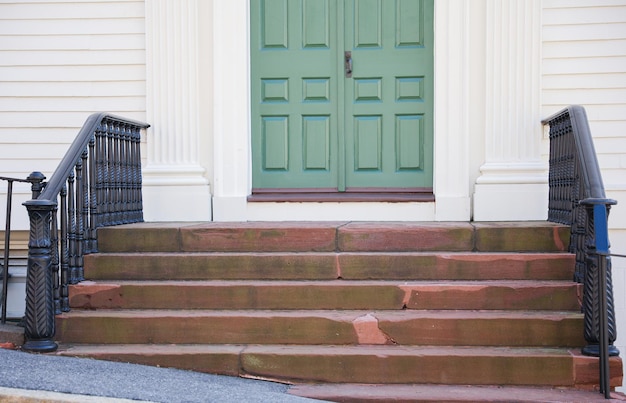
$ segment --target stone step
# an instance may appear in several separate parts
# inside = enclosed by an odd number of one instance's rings
[[[319,253],[253,253],[151,253],[99,253],[85,256],[85,277],[91,280],[235,280],[252,279],[275,280],[330,280],[340,278],[347,280],[379,279],[384,280],[511,280],[523,279],[550,280],[573,280],[575,256],[568,253],[486,253],[464,252],[446,253],[424,252],[337,253],[333,252]]]
[[[514,311],[414,311],[410,310],[388,311],[274,311],[252,310],[239,311],[217,310],[113,310],[88,311],[74,310],[57,317],[56,339],[62,343],[142,344],[146,343],[163,344],[252,344],[345,345],[368,344],[485,346],[579,346],[584,344],[582,315],[576,312]]]
[[[58,316],[56,339],[61,343],[59,353],[295,383],[397,385],[401,391],[413,384],[521,386],[576,388],[593,388],[598,382],[598,360],[579,354],[583,341],[583,318],[579,308],[580,286],[571,282],[575,264],[573,255],[567,252],[569,228],[549,223],[367,223],[363,222],[305,223],[144,223],[98,229],[100,253],[85,256],[85,275],[90,281],[69,287],[72,311]],[[611,359],[612,385],[620,384],[621,360],[617,356]],[[338,402],[346,397],[335,391]]]
[[[291,383],[326,383],[393,384],[490,385],[532,385],[539,386],[592,388],[597,384],[598,364],[597,358],[581,356],[576,350],[548,348],[396,346],[332,346],[248,345],[161,345],[124,344],[120,345],[64,345],[58,354],[179,368],[197,371],[272,380]],[[613,387],[621,384],[621,361],[617,356],[610,360]]]
[[[579,402],[594,403],[626,401],[626,397],[623,393],[612,392],[610,400],[605,399],[603,394],[596,391],[567,388],[489,385],[481,386],[459,385],[441,385],[431,384],[425,385],[411,384],[395,385],[373,384],[299,384],[289,388],[289,393],[293,395],[327,401],[348,403],[371,402],[397,402],[428,403],[432,402],[447,403],[476,402],[507,403],[550,402],[554,403],[563,402]]]
[[[274,309],[363,310],[433,309],[496,310],[580,310],[577,298],[579,286],[571,281],[533,281],[529,280],[505,281],[402,281],[366,281],[343,280],[299,281],[222,280],[204,281],[118,281],[105,282],[86,281],[70,287],[70,305],[72,309],[235,309],[255,309],[270,310]]]
[[[561,225],[544,222],[480,223],[400,222],[395,223],[321,222],[262,222],[228,223],[211,222],[207,223],[144,223],[102,228],[98,230],[99,248],[101,252],[306,252],[342,251],[346,252],[443,251],[520,252],[565,252],[569,241],[569,229]]]

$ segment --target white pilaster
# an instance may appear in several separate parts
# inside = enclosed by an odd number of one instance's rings
[[[469,115],[470,95],[469,86],[470,20],[469,16],[470,4],[464,0],[441,0],[435,2],[435,159],[434,188],[436,199],[435,212],[437,221],[466,221],[470,219],[471,205],[469,181],[469,144],[470,132]]]
[[[210,188],[205,169],[200,160],[200,152],[206,145],[202,137],[210,134],[201,132],[201,118],[202,110],[199,93],[201,84],[199,76],[200,59],[199,0],[146,0],[147,117],[150,124],[147,135],[147,162],[143,170],[144,216],[147,221],[167,220],[172,221],[211,220],[211,203]]]
[[[250,138],[249,53],[248,0],[215,0],[213,4],[213,48],[215,64],[213,77],[214,99],[213,119],[215,169],[214,174],[214,221],[245,221],[247,217],[247,197],[251,190],[250,155]]]
[[[541,159],[541,140],[540,77],[541,51],[540,47],[541,15],[541,0],[486,1],[486,42],[485,73],[486,77],[485,146],[485,163],[480,167],[481,175],[476,181],[474,197],[474,219],[478,221],[511,220],[544,220],[547,216],[547,163]]]

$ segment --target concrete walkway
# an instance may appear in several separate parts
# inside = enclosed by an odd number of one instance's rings
[[[188,371],[131,364],[49,355],[34,354],[0,348],[0,402],[119,402],[138,401],[161,402],[281,402],[289,403],[308,402],[313,400],[287,394],[289,386],[277,383],[205,374]]]

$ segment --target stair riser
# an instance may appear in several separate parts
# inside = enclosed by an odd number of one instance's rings
[[[369,384],[400,384],[404,383],[457,384],[487,385],[491,384],[510,385],[541,385],[572,386],[572,360],[568,357],[490,357],[470,356],[466,357],[450,356],[392,356],[382,357],[373,355],[369,356],[317,356],[311,355],[295,356],[277,355],[249,352],[242,355],[243,372],[256,377],[294,382],[358,383]]]
[[[290,309],[396,310],[405,308],[409,309],[514,310],[549,310],[574,311],[579,309],[577,298],[577,286],[572,283],[534,286],[478,285],[421,285],[417,284],[395,285],[348,285],[344,282],[321,284],[314,282],[297,282],[286,284],[268,284],[261,281],[247,284],[226,283],[222,282],[191,285],[183,282],[162,284],[156,283],[119,284],[93,283],[87,282],[70,287],[70,306],[74,309]]]
[[[271,316],[230,315],[200,316],[191,312],[188,316],[162,317],[145,317],[138,313],[135,317],[58,317],[56,339],[63,343],[137,344],[147,343],[164,344],[260,344],[331,345],[382,344],[457,346],[578,346],[583,343],[582,336],[583,323],[580,317],[526,319],[501,317],[492,319],[425,317],[410,319],[395,318],[387,320],[382,317],[377,322],[371,315],[361,316]]]
[[[453,356],[419,357],[336,356],[280,356],[244,351],[240,356],[236,354],[200,354],[179,356],[173,355],[152,355],[112,354],[102,353],[90,356],[101,359],[192,370],[196,371],[274,380],[290,383],[309,382],[381,384],[424,383],[434,384],[513,385],[541,385],[572,386],[572,360],[568,357],[546,358],[542,359],[486,357],[457,357]]]
[[[290,251],[294,252],[325,251],[469,251],[475,250],[492,252],[515,251],[532,251],[543,252],[566,251],[569,240],[569,230],[565,227],[542,223],[496,224],[479,224],[459,223],[455,225],[438,223],[396,223],[390,224],[340,223],[206,223],[204,224],[160,228],[156,226],[139,225],[99,229],[99,248],[101,252],[149,252],[153,251],[168,252],[263,252]]]
[[[421,253],[337,254],[333,253],[309,254],[162,254],[97,254],[85,256],[85,271],[87,279],[96,280],[241,280],[330,280],[340,278],[347,280],[366,280],[370,279],[397,280],[568,280],[573,278],[574,258],[571,254],[495,254],[455,253],[449,254]]]
[[[167,346],[104,346],[71,347],[65,351],[60,349],[59,354],[177,368],[219,374],[276,380],[290,383],[311,382],[377,384],[504,385],[562,386],[591,389],[598,383],[598,359],[581,356],[577,349],[565,353],[558,350],[518,351],[503,349],[487,351],[448,350],[444,348],[410,348],[401,353],[356,351],[354,347],[324,347],[254,346],[232,345],[217,346],[209,345],[199,346],[181,345],[174,349]],[[610,359],[611,386],[621,386],[621,361],[618,356]]]

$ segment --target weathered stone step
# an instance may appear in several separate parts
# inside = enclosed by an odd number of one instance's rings
[[[400,309],[531,310],[579,310],[577,298],[578,285],[570,281],[533,281],[529,280],[507,281],[458,281],[422,282],[328,280],[324,281],[299,281],[215,280],[211,281],[124,281],[98,282],[86,281],[70,287],[70,306],[75,309],[293,309],[396,310]]]
[[[574,402],[597,403],[620,401],[626,401],[626,396],[620,393],[612,392],[612,400],[605,400],[604,395],[594,391],[569,388],[487,385],[481,386],[459,385],[442,385],[430,384],[426,385],[410,384],[393,385],[371,384],[299,384],[290,388],[288,393],[293,395],[327,401],[348,403],[369,402],[401,402],[424,403],[429,402],[450,403],[473,402],[508,403],[549,402],[555,403],[562,402]]]
[[[251,310],[242,311],[168,310],[117,310],[85,311],[75,310],[57,317],[57,339],[62,343],[85,343],[124,344],[128,343],[183,344],[205,343],[214,344],[304,344],[317,345],[328,344],[343,345],[366,344],[502,346],[579,346],[583,344],[583,322],[581,314],[573,312],[463,311],[414,311],[410,310],[390,311],[273,311]]]
[[[598,359],[582,356],[575,350],[549,348],[463,347],[371,346],[208,345],[132,345],[86,345],[64,346],[57,354],[77,356],[179,368],[205,372],[292,382],[350,383],[373,384],[514,385],[539,385],[574,387],[591,387],[598,382]],[[611,384],[615,386],[621,384],[621,360],[615,356],[611,361]]]
[[[212,222],[208,223],[145,223],[103,228],[98,229],[99,248],[101,252],[270,252],[286,251],[297,252],[318,251],[368,252],[415,251],[552,252],[566,251],[569,240],[569,229],[564,226],[545,222],[477,223],[401,222],[396,223],[320,222],[285,222],[273,223],[263,222],[225,223]]]
[[[216,279],[229,280],[252,279],[277,280],[330,280],[340,278],[348,280],[380,279],[385,280],[500,280],[523,279],[552,280],[572,280],[574,271],[574,255],[567,253],[436,253],[432,252],[338,253],[332,252],[316,253],[151,253],[100,253],[85,256],[85,276],[92,280],[209,280]]]

